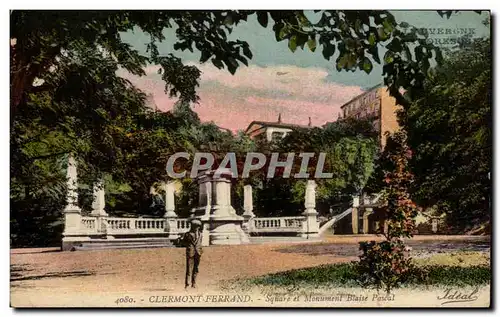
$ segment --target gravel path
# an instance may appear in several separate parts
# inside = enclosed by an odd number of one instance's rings
[[[13,252],[11,256],[11,266],[13,275],[11,279],[13,288],[19,287],[84,289],[97,291],[105,289],[136,290],[168,290],[183,286],[183,279],[185,260],[184,250],[179,248],[162,248],[158,249],[113,250],[65,252],[48,252],[38,253],[34,250],[26,250],[22,253]],[[200,288],[207,287],[214,287],[220,280],[249,277],[296,268],[316,266],[321,264],[341,262],[350,260],[330,254],[319,255],[313,257],[307,254],[289,253],[282,253],[276,245],[267,244],[262,245],[228,246],[217,246],[205,248],[201,263],[198,284]]]
[[[176,248],[59,252],[54,247],[44,249],[11,249],[11,298],[20,300],[27,294],[69,294],[73,296],[79,293],[107,294],[105,292],[133,292],[178,291],[183,290],[184,259],[184,249]],[[238,246],[213,246],[205,248],[200,267],[198,286],[201,291],[217,289],[219,281],[240,278],[245,278],[293,269],[349,261],[357,259],[357,242],[374,239],[369,236],[331,236],[325,238],[323,242],[307,243],[274,243]],[[489,237],[418,236],[409,243],[418,252],[438,252],[464,249],[489,251]]]

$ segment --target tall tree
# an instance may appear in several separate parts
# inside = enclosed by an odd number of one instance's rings
[[[42,197],[53,197],[54,204],[63,202],[64,193],[58,193],[57,188],[64,190],[64,176],[60,160],[69,152],[77,152],[83,180],[90,182],[104,173],[110,174],[119,181],[131,176],[129,166],[137,166],[136,171],[144,171],[146,166],[158,166],[167,153],[175,149],[177,144],[188,147],[191,143],[191,139],[171,134],[178,125],[167,116],[150,116],[145,108],[145,95],[128,81],[118,76],[116,71],[123,69],[137,76],[145,75],[144,67],[153,64],[160,65],[166,93],[187,103],[199,101],[196,93],[200,72],[195,66],[186,65],[172,52],[159,52],[157,44],[165,39],[163,32],[166,28],[175,28],[176,36],[175,50],[199,50],[201,54],[200,62],[211,61],[217,68],[226,68],[233,74],[241,64],[247,65],[253,54],[248,44],[242,39],[232,40],[227,37],[239,23],[254,15],[263,27],[271,27],[278,41],[286,40],[291,51],[307,46],[312,52],[321,46],[324,58],[333,61],[337,69],[352,71],[358,69],[370,73],[374,62],[384,65],[385,82],[397,96],[401,86],[410,91],[419,86],[433,58],[440,60],[440,51],[428,43],[417,30],[404,23],[398,23],[388,11],[318,11],[313,14],[300,11],[106,11],[33,11],[13,10],[10,15],[10,81],[12,210],[18,219],[25,217],[36,208],[39,216],[44,217],[40,210],[58,210],[52,206],[38,207],[33,202],[49,201]],[[130,31],[138,27],[151,37],[146,55],[122,41],[120,33]],[[145,183],[162,175],[149,173],[138,184]],[[384,45],[388,50],[387,54],[380,59],[379,50]],[[126,165],[134,160],[142,165]],[[214,128],[206,127],[207,131],[215,132]],[[16,208],[23,201],[23,209]],[[163,153],[154,152],[162,147]],[[55,182],[62,186],[49,185]]]
[[[415,174],[414,193],[415,199],[423,206],[437,205],[442,210],[450,212],[451,224],[458,229],[464,229],[475,225],[480,222],[489,220],[490,214],[491,181],[490,176],[492,160],[492,131],[491,44],[489,39],[476,39],[471,45],[453,53],[426,80],[423,94],[411,104],[401,121],[408,132],[408,141],[415,154],[410,165]]]
[[[364,187],[373,170],[375,158],[377,153],[376,136],[372,125],[352,120],[333,122],[324,128],[298,129],[290,133],[275,145],[270,151],[285,153],[292,152],[296,154],[292,171],[293,175],[301,170],[301,160],[298,156],[299,153],[315,153],[314,157],[310,159],[307,171],[311,179],[314,178],[320,153],[324,153],[325,160],[322,172],[332,174],[332,178],[316,179],[318,186],[317,190],[318,208],[321,213],[327,213],[330,206],[338,206],[338,211],[343,210],[353,194],[359,193]],[[304,179],[286,178],[281,178],[282,169],[277,169],[277,176],[273,179],[265,179],[261,195],[267,195],[267,199],[272,205],[266,206],[262,198],[258,197],[263,207],[267,210],[284,210],[291,216],[303,208],[305,189],[305,183]],[[265,174],[260,176],[264,179],[266,170],[262,169]],[[287,207],[286,202],[291,205]]]
[[[368,73],[372,70],[374,62],[384,65],[385,82],[399,101],[404,102],[399,93],[400,86],[410,91],[421,84],[433,58],[441,60],[440,50],[425,41],[425,36],[406,23],[398,23],[389,11],[317,11],[313,13],[301,11],[257,11],[235,10],[213,11],[32,11],[14,10],[11,14],[11,112],[13,116],[30,98],[30,94],[55,88],[49,84],[34,87],[35,80],[47,80],[73,53],[74,46],[82,46],[111,56],[119,66],[136,75],[145,75],[143,68],[149,63],[160,64],[166,92],[185,101],[198,101],[195,90],[201,72],[195,66],[187,66],[171,52],[159,52],[157,44],[165,39],[163,29],[176,27],[175,50],[193,50],[193,46],[201,52],[200,63],[210,60],[217,68],[226,68],[233,74],[242,63],[246,65],[253,55],[247,42],[243,40],[229,40],[228,35],[242,21],[246,21],[249,16],[256,15],[259,22],[263,27],[271,26],[277,41],[287,40],[290,51],[307,46],[312,52],[321,45],[324,58],[330,60],[338,52],[335,65],[338,70],[352,71],[359,69]],[[138,50],[123,42],[119,33],[139,28],[151,37],[147,55],[141,55]],[[379,49],[383,45],[389,50],[382,60],[379,55]]]

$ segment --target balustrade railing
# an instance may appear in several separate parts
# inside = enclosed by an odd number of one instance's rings
[[[83,217],[81,218],[82,230],[84,230],[85,232],[92,233],[97,233],[98,228],[97,227],[97,218],[93,217]]]
[[[177,231],[181,233],[186,232],[190,230],[190,221],[189,223],[188,219],[176,219]]]
[[[173,228],[169,227],[166,219],[160,218],[131,218],[109,217],[103,217],[99,218],[90,216],[81,218],[81,232],[91,234],[95,233],[110,234],[139,234],[172,232],[183,233],[189,231],[190,227],[190,222],[186,219],[175,219],[173,225],[172,223]],[[98,221],[102,221],[102,225],[98,227]]]
[[[165,219],[157,218],[116,218],[106,217],[105,219],[107,223],[107,233],[110,234],[116,233],[129,234],[152,233],[161,233],[165,232],[166,225],[165,223]]]
[[[254,218],[251,220],[253,223],[253,227],[252,229],[256,232],[270,232],[274,231],[278,232],[285,231],[289,231],[298,232],[302,230],[302,226],[305,218],[303,217],[267,217],[265,218]]]
[[[99,233],[112,235],[113,234],[151,234],[175,232],[180,234],[190,230],[190,221],[186,218],[173,220],[174,222],[169,224],[168,219],[158,218],[131,218],[109,217],[81,217],[81,232],[91,234]],[[299,232],[302,230],[305,217],[300,216],[298,217],[278,217],[252,218],[250,227],[253,232]],[[99,227],[98,221],[102,222]]]
[[[166,227],[165,219],[144,218],[140,218],[138,219],[133,219],[132,222],[132,226],[134,230],[156,231],[160,230],[163,232]]]

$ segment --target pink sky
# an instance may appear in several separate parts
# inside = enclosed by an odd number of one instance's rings
[[[325,70],[318,68],[304,68],[287,65],[261,67],[253,65],[239,68],[235,75],[231,75],[227,70],[220,70],[209,64],[197,65],[202,72],[198,94],[200,98],[200,103],[193,106],[202,121],[212,121],[219,126],[235,131],[246,129],[250,121],[276,121],[281,112],[282,122],[307,125],[310,116],[313,126],[320,126],[329,121],[335,121],[340,110],[340,106],[362,92],[361,88],[357,86],[347,86],[325,81],[328,74]],[[156,104],[160,110],[167,111],[171,109],[176,100],[168,97],[164,92],[164,86],[157,72],[157,67],[148,67],[146,71],[148,75],[140,78],[126,76],[143,91],[153,95]]]

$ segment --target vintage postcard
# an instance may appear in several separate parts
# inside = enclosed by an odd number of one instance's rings
[[[385,10],[364,11],[334,10],[92,11],[10,10],[10,305],[14,308],[68,307],[351,307],[435,307],[491,307],[492,100],[491,11]]]

